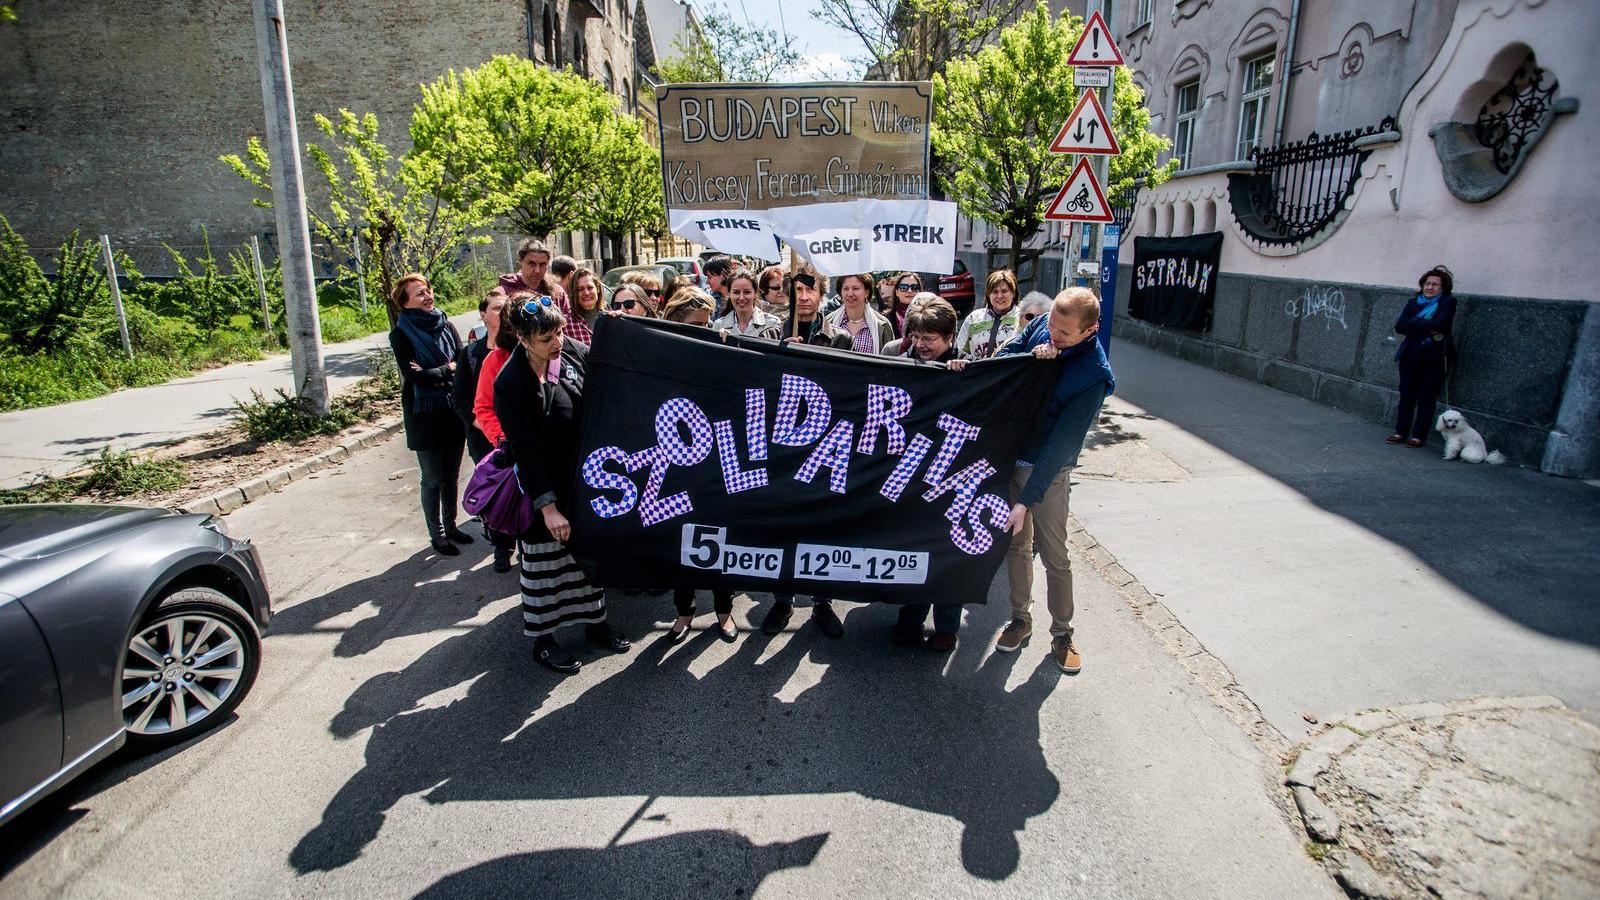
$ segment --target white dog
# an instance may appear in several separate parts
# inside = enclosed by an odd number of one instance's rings
[[[1438,417],[1435,427],[1445,438],[1444,460],[1458,459],[1470,463],[1486,462],[1492,465],[1502,464],[1506,458],[1498,451],[1488,451],[1484,440],[1480,433],[1469,425],[1462,413],[1453,409],[1446,411]]]

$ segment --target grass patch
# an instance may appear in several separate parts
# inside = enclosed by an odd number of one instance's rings
[[[367,355],[369,374],[360,381],[354,389],[333,399],[328,414],[323,417],[307,410],[299,400],[278,388],[276,399],[268,399],[255,390],[251,401],[235,401],[235,418],[250,440],[260,443],[279,441],[295,442],[319,435],[335,434],[356,423],[371,418],[384,402],[398,396],[401,381],[391,353],[375,351]]]
[[[84,499],[111,500],[144,494],[170,491],[182,486],[186,479],[184,467],[180,460],[159,458],[140,458],[128,451],[114,451],[107,445],[91,463],[87,473],[79,476],[46,480],[23,488],[0,492],[0,504],[65,502]]]
[[[1305,852],[1314,860],[1320,862],[1324,860],[1334,847],[1334,845],[1307,840],[1304,845]]]

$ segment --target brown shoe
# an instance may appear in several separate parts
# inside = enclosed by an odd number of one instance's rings
[[[1027,643],[1031,633],[1031,624],[1012,619],[1002,631],[997,638],[995,649],[1000,652],[1009,653],[1016,651]]]
[[[951,652],[955,650],[957,645],[957,635],[937,632],[925,643],[928,649],[938,652]]]
[[[1051,653],[1052,657],[1062,671],[1067,674],[1077,674],[1081,669],[1082,662],[1079,652],[1071,638],[1057,638],[1053,643]]]

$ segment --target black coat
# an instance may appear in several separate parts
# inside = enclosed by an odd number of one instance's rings
[[[536,509],[553,502],[565,513],[564,498],[577,467],[577,415],[581,406],[588,348],[569,339],[563,343],[561,375],[556,383],[541,383],[530,367],[524,346],[516,347],[494,382],[494,407],[506,437],[506,443],[516,463],[519,482],[525,494],[533,499]],[[543,533],[542,520],[536,520],[534,530]]]
[[[455,412],[462,422],[465,429],[469,453],[475,463],[493,449],[485,435],[474,425],[474,409],[477,385],[483,362],[489,350],[486,338],[481,338],[461,348],[456,357],[457,366],[453,376],[451,395]]]
[[[1457,305],[1453,295],[1443,294],[1439,298],[1433,315],[1425,319],[1418,316],[1421,310],[1420,295],[1414,296],[1405,306],[1397,319],[1394,330],[1405,337],[1396,354],[1396,360],[1401,366],[1419,370],[1443,369],[1446,361],[1453,359],[1453,320]]]
[[[465,428],[455,411],[449,408],[427,412],[416,410],[416,387],[452,387],[453,374],[448,365],[417,371],[412,370],[411,365],[415,360],[415,350],[407,336],[397,326],[389,334],[389,339],[403,383],[401,394],[403,421],[408,449],[415,451],[460,451],[465,439]]]

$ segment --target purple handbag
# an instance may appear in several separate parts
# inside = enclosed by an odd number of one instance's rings
[[[497,447],[483,458],[476,466],[462,496],[462,506],[468,513],[479,516],[490,529],[512,536],[520,536],[531,528],[538,513],[522,489],[516,475],[515,464],[509,452]]]

